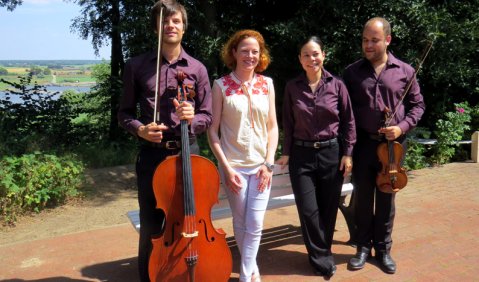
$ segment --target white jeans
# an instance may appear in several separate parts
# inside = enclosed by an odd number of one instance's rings
[[[238,194],[233,193],[229,188],[225,187],[225,189],[232,212],[234,234],[239,250],[241,258],[240,275],[239,280],[249,282],[253,273],[259,276],[259,272],[256,260],[262,233],[264,217],[268,202],[271,189],[271,186],[261,192],[257,189],[259,182],[255,175],[259,167],[253,168],[233,168],[241,177],[242,188]],[[224,178],[224,173],[220,170],[223,183],[225,183]]]

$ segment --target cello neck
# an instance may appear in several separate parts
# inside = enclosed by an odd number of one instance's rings
[[[185,216],[192,216],[196,214],[196,211],[194,197],[194,191],[192,179],[191,153],[190,149],[188,127],[188,120],[180,120],[181,132],[181,149],[182,171],[184,198],[184,208]],[[187,90],[183,83],[183,81],[185,74],[180,72],[178,75],[178,96],[177,98],[180,104],[181,103],[187,100]]]

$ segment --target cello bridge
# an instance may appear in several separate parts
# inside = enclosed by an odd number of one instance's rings
[[[196,232],[190,233],[182,232],[181,235],[185,238],[189,238],[198,237],[198,231],[194,231]]]

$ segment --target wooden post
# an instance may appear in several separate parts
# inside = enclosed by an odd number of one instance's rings
[[[479,140],[478,142],[479,136],[479,131],[477,131],[473,133],[471,138],[472,142],[471,147],[471,159],[474,161],[472,162],[478,163],[479,161]]]

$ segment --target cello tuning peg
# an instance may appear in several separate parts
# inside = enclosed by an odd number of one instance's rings
[[[186,78],[186,75],[183,71],[179,70],[178,69],[177,76],[177,80],[181,82]]]
[[[193,86],[191,85],[186,85],[187,92],[189,97],[191,98],[195,97],[196,93]]]

